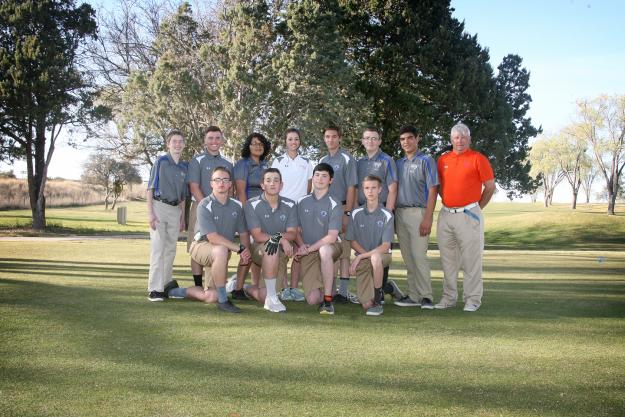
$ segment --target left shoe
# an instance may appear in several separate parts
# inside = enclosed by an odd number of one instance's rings
[[[273,295],[271,296],[267,296],[265,299],[264,305],[264,309],[271,312],[277,313],[286,311],[286,307],[281,303],[277,295]]]
[[[334,315],[334,306],[332,302],[326,302],[324,301],[320,304],[319,309],[319,313],[322,315]]]
[[[293,301],[292,290],[288,287],[281,290],[279,297],[282,301]]]
[[[394,280],[388,280],[386,285],[384,289],[384,292],[391,295],[392,296],[394,301],[402,300],[401,299],[405,296]]]
[[[374,304],[374,305],[367,309],[365,314],[368,316],[379,316],[383,314],[383,306],[380,304]]]
[[[434,307],[432,300],[428,298],[422,298],[420,304],[421,302],[421,309],[431,310],[435,308]]]
[[[239,290],[233,290],[231,293],[231,297],[233,300],[248,301],[251,299],[248,297],[243,289]]]
[[[480,307],[480,305],[473,303],[468,303],[466,304],[465,305],[463,311],[468,312],[473,312],[477,311]]]
[[[237,275],[235,274],[228,279],[225,287],[227,293],[231,293],[235,290],[237,281]]]
[[[170,282],[165,285],[163,293],[164,293],[167,298],[178,299],[182,297],[180,297],[175,295],[169,296],[169,291],[176,288],[179,288],[179,285],[176,280],[171,280]]]
[[[305,296],[303,292],[297,288],[290,288],[290,293],[292,300],[297,302],[301,302],[305,301]]]

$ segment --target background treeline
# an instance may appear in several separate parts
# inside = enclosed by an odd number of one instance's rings
[[[188,137],[187,158],[201,150],[201,130],[212,123],[221,126],[228,141],[225,154],[238,159],[241,141],[252,131],[261,131],[276,144],[289,126],[301,128],[307,153],[314,158],[324,151],[321,129],[330,122],[344,129],[344,145],[359,155],[359,137],[364,126],[370,124],[382,129],[384,151],[398,157],[397,131],[403,124],[415,124],[423,133],[425,150],[438,155],[447,147],[450,128],[460,120],[471,126],[474,145],[491,158],[499,185],[517,195],[532,190],[536,183],[529,177],[528,140],[539,132],[526,115],[532,98],[528,95],[529,73],[522,66],[522,59],[515,55],[506,55],[495,72],[489,63],[489,52],[478,43],[476,36],[465,33],[463,23],[452,17],[449,1],[356,1],[352,0],[246,1],[223,0],[194,10],[187,2],[174,7],[153,0],[140,4],[124,0],[113,10],[98,11],[99,36],[88,48],[91,74],[101,87],[96,102],[107,109],[111,122],[108,129],[99,133],[102,148],[136,164],[151,165],[156,155],[164,149],[164,136],[170,128],[181,128]]]

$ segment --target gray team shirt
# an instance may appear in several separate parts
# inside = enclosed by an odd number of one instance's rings
[[[302,238],[305,244],[312,245],[328,234],[329,230],[341,231],[342,221],[343,211],[341,203],[332,197],[329,192],[319,199],[315,198],[314,192],[301,198],[297,204],[297,211]]]
[[[199,232],[201,237],[211,233],[217,233],[228,240],[233,241],[236,233],[245,233],[247,230],[242,205],[239,201],[229,197],[225,205],[220,203],[212,193],[203,199],[198,205],[197,212],[196,233]]]
[[[261,186],[262,173],[269,167],[266,161],[260,161],[260,163],[256,163],[252,158],[244,158],[236,162],[234,169],[234,179],[246,181],[246,196],[248,200],[263,193]]]
[[[188,175],[187,179],[189,183],[193,182],[198,184],[204,196],[209,196],[212,192],[211,179],[213,170],[217,167],[223,167],[227,169],[233,178],[233,163],[219,154],[217,155],[213,155],[207,152],[196,156],[189,162]]]
[[[346,151],[340,148],[333,156],[329,154],[320,159],[320,163],[326,163],[332,166],[334,171],[333,181],[330,186],[329,192],[334,199],[340,203],[346,200],[347,191],[348,187],[358,185],[358,180],[355,159]]]
[[[153,189],[153,196],[158,199],[170,202],[179,202],[185,200],[187,195],[187,186],[186,181],[188,166],[187,161],[180,161],[176,164],[171,155],[168,153],[158,158],[152,167],[147,189]]]
[[[286,232],[287,228],[295,228],[298,226],[296,205],[294,201],[284,197],[279,197],[278,207],[273,210],[265,198],[264,193],[259,196],[252,198],[246,202],[244,209],[247,226],[250,231],[255,228],[259,228],[264,232],[270,235],[280,232],[281,233]]]
[[[431,156],[418,152],[417,154],[409,159],[405,157],[397,161],[397,166],[399,182],[398,187],[398,194],[396,206],[399,208],[408,207],[426,207],[429,193],[430,187],[439,185],[437,165]]]
[[[350,217],[346,234],[346,239],[351,241],[355,240],[368,252],[379,246],[383,243],[391,243],[394,235],[394,217],[391,212],[379,205],[373,212],[369,212],[364,206],[353,210]]]
[[[360,205],[364,205],[366,200],[362,186],[363,181],[365,176],[370,175],[374,175],[378,177],[382,180],[382,191],[378,200],[383,204],[385,204],[388,196],[388,187],[394,182],[398,181],[396,163],[389,155],[380,150],[371,158],[365,156],[357,161],[358,185],[358,202]]]

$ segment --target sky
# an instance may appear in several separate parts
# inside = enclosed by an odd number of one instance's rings
[[[531,73],[529,93],[533,100],[529,113],[535,126],[541,126],[546,134],[554,133],[572,121],[576,100],[595,97],[601,94],[625,94],[625,25],[621,22],[625,12],[625,1],[609,0],[598,1],[558,0],[493,1],[485,0],[452,0],[453,16],[464,23],[466,32],[477,35],[478,42],[490,52],[491,64],[495,70],[506,54],[517,54],[523,58],[523,66]],[[73,149],[63,142],[58,145],[49,168],[49,177],[60,177],[79,180],[83,163],[92,151],[88,148]],[[18,177],[23,177],[24,163],[16,163],[14,168],[0,164],[0,170],[13,169]],[[561,186],[555,200],[563,199],[560,194],[566,194],[566,186]],[[95,0],[91,3],[98,5],[100,1]],[[115,3],[107,0],[106,4]]]

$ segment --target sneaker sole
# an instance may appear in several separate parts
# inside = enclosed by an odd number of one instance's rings
[[[451,306],[452,305],[440,306],[436,305],[435,304],[434,309],[442,310],[447,309],[453,308],[457,307],[455,305]]]
[[[149,298],[148,296],[148,300],[152,302],[161,302],[166,301],[162,298]]]
[[[421,304],[413,304],[398,302],[394,302],[394,305],[402,307],[422,307]]]
[[[322,315],[334,315],[334,312],[324,311],[320,311],[319,314]]]
[[[366,312],[366,315],[369,316],[380,316],[384,313],[379,312],[381,313],[374,312],[376,313]]]
[[[422,304],[421,309],[428,310],[433,310],[434,308],[434,306],[430,305],[426,306],[423,305]]]

